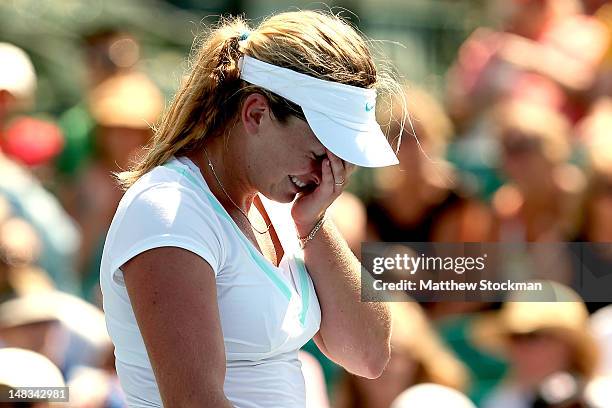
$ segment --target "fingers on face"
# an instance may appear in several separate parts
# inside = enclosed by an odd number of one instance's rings
[[[334,176],[330,160],[327,158],[322,160],[322,181],[318,188],[322,193],[326,194],[332,194],[334,189]]]
[[[332,153],[327,149],[327,155],[333,175],[334,191],[339,194],[344,188],[351,170],[350,165]]]

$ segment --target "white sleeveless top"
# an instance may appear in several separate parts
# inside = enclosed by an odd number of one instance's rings
[[[292,408],[305,407],[304,381],[297,352],[319,329],[321,313],[312,280],[306,271],[290,212],[290,204],[275,203],[260,196],[283,246],[284,254],[278,268],[270,263],[244,235],[209,189],[197,166],[184,156],[156,168],[139,179],[125,194],[119,205],[107,235],[101,265],[100,277],[107,328],[115,346],[117,372],[130,407],[163,407],[148,356],[128,296],[120,267],[136,255],[152,248],[170,246],[183,248],[197,254],[210,264],[216,277],[217,298],[225,346],[227,366],[223,392],[236,408]]]

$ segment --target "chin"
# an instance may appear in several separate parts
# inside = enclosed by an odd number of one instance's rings
[[[293,202],[296,196],[296,194],[294,193],[288,193],[283,196],[284,197],[280,197],[277,199],[274,200],[281,203],[289,203]]]
[[[292,192],[285,192],[265,193],[261,192],[262,196],[263,195],[270,200],[281,203],[289,203],[293,202],[296,196],[296,193]]]
[[[298,193],[297,189],[287,176],[287,181],[284,183],[276,183],[271,185],[266,189],[260,189],[259,192],[267,198],[273,201],[281,203],[290,203],[294,201]]]

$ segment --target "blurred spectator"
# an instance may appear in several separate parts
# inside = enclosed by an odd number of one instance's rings
[[[20,115],[33,107],[37,80],[33,65],[25,52],[19,48],[7,43],[0,43],[0,97],[0,148],[6,156],[34,170],[37,177],[46,185],[54,184],[55,171],[51,161],[61,151],[64,140],[60,129],[53,122]]]
[[[114,364],[113,348],[107,333],[102,312],[93,306],[74,296],[50,290],[38,290],[0,303],[0,353],[6,347],[17,347],[37,352],[45,356],[59,368],[63,376],[69,380],[70,392],[70,406],[77,408],[121,408],[126,406],[125,399],[119,384]]]
[[[405,122],[399,154],[400,165],[377,171],[378,195],[368,206],[369,239],[390,242],[481,242],[491,240],[493,218],[489,208],[472,197],[472,189],[444,159],[448,141],[453,135],[453,127],[441,106],[429,94],[417,89],[411,88],[406,91],[414,135],[409,123]],[[445,321],[445,327],[451,328],[443,332],[445,339],[452,340],[455,350],[461,352],[465,362],[477,363],[473,370],[477,382],[473,384],[472,392],[478,394],[491,385],[499,375],[500,363],[478,353],[467,347],[462,347],[465,327],[470,321],[457,315],[477,311],[486,306],[475,302],[432,302],[424,305],[429,316],[438,319],[448,316],[455,316]],[[382,120],[383,125],[389,122],[389,135],[399,134],[403,114],[401,101],[396,99],[389,117]],[[488,383],[484,384],[480,377],[487,377]]]
[[[87,74],[87,81],[84,85],[85,98],[62,114],[59,121],[66,138],[66,143],[62,152],[57,161],[57,168],[69,184],[95,152],[94,139],[95,120],[91,115],[87,101],[89,92],[106,80],[121,72],[128,72],[134,68],[140,59],[140,46],[134,37],[127,33],[112,29],[102,29],[85,35],[83,41],[83,48],[85,66]],[[70,191],[65,191],[64,195],[69,196]]]
[[[25,220],[14,217],[10,217],[0,221],[0,251],[2,261],[9,266],[16,266],[31,265],[36,263],[39,257],[41,249],[41,243],[35,230]]]
[[[25,296],[30,294],[43,292],[53,289],[53,283],[47,275],[42,269],[30,265],[22,266],[15,266],[8,268],[0,262],[0,302],[7,300],[14,297]]]
[[[64,339],[65,348],[63,370],[66,375],[71,394],[70,406],[76,408],[122,408],[127,406],[124,395],[119,383],[114,362],[114,350],[107,333],[102,311],[88,303],[74,296],[58,292],[50,292],[45,296],[38,297],[39,301],[46,303],[56,316],[67,334]]]
[[[36,75],[31,60],[23,50],[11,44],[0,42],[0,60],[3,62],[0,65],[0,130],[4,125],[9,116],[15,112],[29,109],[33,106],[36,87]]]
[[[552,282],[550,288],[554,291],[555,301],[542,301],[547,299],[535,298],[527,292],[519,292],[512,295],[499,312],[483,317],[474,327],[473,338],[476,344],[493,353],[500,353],[508,359],[510,366],[505,383],[492,393],[482,406],[486,408],[526,408],[540,406],[561,406],[559,401],[581,401],[584,384],[595,374],[599,360],[599,349],[588,327],[588,311],[578,295],[568,288]]]
[[[454,389],[437,384],[420,384],[412,387],[401,393],[392,403],[391,408],[418,408],[441,407],[464,408],[476,408],[476,406],[462,393]]]
[[[488,106],[510,96],[520,96],[554,109],[563,110],[573,123],[583,115],[586,107],[580,95],[591,87],[609,42],[608,33],[603,25],[594,18],[580,13],[580,3],[576,0],[500,0],[490,3],[502,22],[501,31],[496,31],[486,28],[478,28],[462,45],[456,62],[449,72],[448,81],[449,112],[462,129],[469,129]]]
[[[152,135],[151,126],[156,122],[163,107],[163,98],[159,90],[146,75],[136,72],[115,74],[94,88],[89,95],[89,109],[96,124],[94,137],[95,153],[92,159],[79,175],[75,187],[77,201],[72,211],[82,231],[83,239],[80,253],[79,268],[82,274],[83,293],[85,297],[95,302],[99,301],[97,285],[99,278],[99,263],[106,233],[123,192],[116,183],[112,173],[126,170],[132,161],[138,157]]]
[[[102,312],[97,308],[74,296],[56,291],[40,291],[22,296],[0,303],[0,342],[7,346],[19,347],[33,350],[45,355],[57,365],[68,378],[72,375],[71,370],[79,366],[103,367],[107,363],[110,344]]]
[[[33,351],[42,354],[60,368],[64,366],[64,358],[67,345],[67,337],[56,314],[52,303],[48,302],[44,295],[32,294],[6,301],[0,304],[0,344],[4,347],[16,347]]]
[[[44,271],[34,265],[37,260],[41,250],[41,243],[34,229],[26,221],[6,215],[4,217],[0,216],[0,302],[14,297],[52,289],[54,284]],[[9,206],[0,195],[0,206]]]
[[[499,142],[500,158],[499,168],[507,180],[494,194],[492,204],[496,217],[496,239],[505,244],[507,260],[503,265],[503,273],[514,278],[553,280],[567,285],[575,284],[580,277],[579,270],[575,268],[569,247],[553,243],[574,241],[579,233],[583,201],[587,182],[583,171],[569,161],[571,150],[569,123],[562,115],[549,107],[525,100],[509,99],[494,106],[488,116],[491,135]],[[540,244],[529,246],[521,244],[535,241]]]
[[[73,263],[79,242],[78,232],[55,198],[43,189],[31,172],[14,161],[8,155],[28,165],[44,167],[57,152],[62,143],[61,134],[53,124],[27,117],[15,118],[18,113],[33,106],[36,86],[36,76],[30,59],[22,50],[10,44],[0,43],[0,122],[0,192],[10,204],[12,213],[32,224],[42,241],[42,250],[39,261],[42,267],[48,271],[59,287],[69,291],[75,288]],[[41,175],[47,172],[41,171]]]
[[[581,226],[576,241],[583,242],[581,256],[573,258],[574,269],[581,273],[575,277],[577,286],[586,291],[587,304],[589,311],[593,312],[609,303],[611,299],[609,288],[612,282],[612,141],[610,134],[612,127],[612,98],[601,98],[592,108],[591,113],[578,125],[578,130],[588,161],[588,182],[581,212]]]
[[[391,341],[392,351],[390,361],[382,375],[377,379],[368,379],[355,376],[345,373],[338,386],[336,394],[336,408],[389,408],[393,400],[403,391],[413,385],[425,382],[431,382],[461,390],[465,388],[468,382],[467,371],[461,362],[446,348],[430,326],[425,315],[417,303],[404,300],[390,303],[392,315],[392,334]]]
[[[502,103],[494,108],[491,118],[494,136],[499,140],[501,151],[501,167],[509,181],[494,194],[493,205],[499,221],[497,234],[499,240],[512,242],[541,241],[555,242],[571,240],[576,235],[579,218],[580,205],[585,185],[585,178],[580,170],[567,162],[570,154],[569,125],[563,117],[552,109],[526,101],[511,100]]]
[[[589,183],[586,195],[583,227],[580,236],[582,241],[599,242],[612,242],[612,127],[612,99],[606,97],[594,105],[592,112],[579,126],[581,137],[585,145],[590,166]]]
[[[21,387],[43,387],[47,389],[53,387],[65,387],[66,385],[59,369],[48,359],[42,355],[31,351],[18,348],[4,348],[0,350],[0,393],[7,396],[9,390],[15,390]],[[36,403],[17,402],[13,403],[7,402],[1,403],[1,406],[6,408],[17,407],[22,407],[43,408],[61,406],[69,406],[65,403],[49,403],[45,401],[35,402]]]
[[[390,135],[403,134],[399,151],[400,165],[377,170],[377,197],[367,205],[370,239],[388,242],[423,242],[436,241],[440,242],[486,241],[490,235],[491,216],[486,206],[472,199],[460,181],[459,177],[448,163],[444,161],[446,145],[453,132],[452,125],[441,107],[428,93],[415,89],[411,89],[406,92],[406,98],[410,101],[409,108],[414,130],[414,135],[407,120],[402,130],[403,108],[401,101],[396,100],[391,109],[388,120],[382,120],[382,124],[389,123],[388,130]]]
[[[471,339],[471,333],[474,325],[484,313],[489,313],[497,308],[498,304],[484,304],[477,302],[466,302],[462,303],[442,301],[428,306],[429,315],[443,315],[434,321],[437,331],[451,349],[469,369],[470,379],[469,389],[465,392],[475,404],[480,405],[484,397],[490,393],[503,379],[507,370],[507,362],[499,356],[481,350]]]
[[[58,289],[74,293],[77,289],[76,275],[74,265],[80,242],[80,235],[74,223],[66,213],[54,196],[44,189],[31,173],[21,166],[9,159],[0,152],[0,193],[10,204],[12,214],[25,220],[34,228],[41,242],[41,251],[40,256],[36,261],[50,276]]]
[[[121,30],[110,28],[105,28],[89,33],[84,36],[83,50],[85,54],[85,63],[87,70],[87,83],[88,87],[93,88],[118,73],[129,71],[133,69],[140,60],[140,45],[134,36],[127,32]]]

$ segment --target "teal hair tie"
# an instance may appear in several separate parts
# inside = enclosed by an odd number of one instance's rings
[[[239,38],[239,41],[243,41],[247,39],[249,37],[250,33],[249,31],[245,31],[243,32],[242,32]]]

